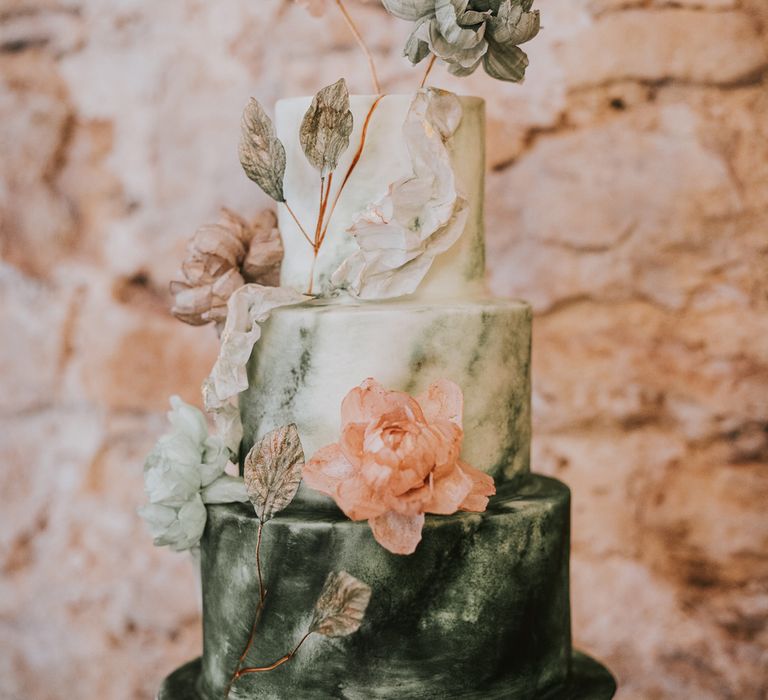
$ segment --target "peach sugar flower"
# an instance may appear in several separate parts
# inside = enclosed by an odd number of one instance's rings
[[[433,383],[424,394],[414,398],[405,393],[387,390],[373,379],[368,379],[347,394],[341,406],[342,429],[340,441],[319,449],[304,468],[304,479],[307,485],[333,498],[344,513],[353,520],[368,520],[375,539],[389,551],[399,554],[412,554],[420,540],[426,513],[449,515],[459,510],[481,512],[486,509],[489,497],[495,493],[493,478],[459,459],[463,435],[462,423],[463,399],[461,389],[453,382],[444,379]]]

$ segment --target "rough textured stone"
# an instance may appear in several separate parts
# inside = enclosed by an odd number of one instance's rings
[[[764,71],[768,60],[768,52],[764,38],[750,16],[741,12],[703,12],[698,9],[631,9],[610,13],[598,19],[585,21],[583,30],[575,32],[572,40],[562,45],[561,56],[569,83],[574,86],[595,85],[626,78],[648,81],[676,80],[695,83],[731,84],[747,80]]]
[[[576,643],[605,660],[619,674],[620,698],[760,699],[766,695],[768,588],[764,515],[768,456],[767,238],[768,222],[768,6],[764,0],[547,0],[542,6],[544,29],[530,47],[531,67],[523,86],[493,83],[480,71],[462,82],[436,66],[432,84],[489,99],[488,261],[496,294],[528,297],[534,304],[534,468],[558,476],[572,486],[574,507],[573,606]],[[100,0],[18,0],[0,8],[0,323],[0,451],[4,499],[0,520],[0,698],[47,700],[68,696],[117,700],[151,697],[165,673],[200,651],[195,578],[186,558],[155,550],[137,517],[143,456],[161,430],[164,396],[175,391],[194,401],[216,345],[211,329],[186,329],[168,316],[167,282],[174,276],[188,235],[225,205],[253,215],[265,200],[243,176],[235,154],[240,110],[252,93],[268,106],[281,97],[309,93],[345,74],[354,93],[371,91],[365,62],[334,10],[318,21],[284,0],[234,0],[226,4],[184,0],[107,2]],[[370,40],[387,92],[410,92],[424,73],[399,57],[408,28],[371,3],[350,5]]]

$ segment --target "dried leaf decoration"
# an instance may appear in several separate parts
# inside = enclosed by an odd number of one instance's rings
[[[353,127],[353,116],[349,106],[349,94],[344,78],[320,90],[315,96],[302,121],[300,129],[300,142],[306,156],[310,163],[320,171],[321,177],[325,177],[336,169],[339,159],[349,146],[349,140]]]
[[[371,597],[371,588],[348,573],[343,571],[329,574],[322,591],[316,603],[310,628],[310,632],[315,632],[328,637],[343,637],[354,633],[360,628]]]
[[[242,132],[239,150],[240,161],[247,176],[257,184],[269,196],[277,202],[285,202],[283,183],[286,164],[285,148],[277,137],[273,123],[261,105],[255,98],[251,98],[243,113],[241,128]]]
[[[304,455],[296,425],[291,424],[273,430],[253,446],[246,457],[244,465],[244,476],[247,493],[261,522],[265,523],[290,504],[294,497],[301,481]]]

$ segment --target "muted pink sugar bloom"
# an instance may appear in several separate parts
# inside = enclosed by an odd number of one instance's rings
[[[339,442],[320,449],[304,467],[304,478],[307,485],[333,498],[348,517],[354,520],[368,520],[374,536],[379,543],[394,554],[411,554],[420,540],[425,513],[449,515],[459,510],[484,511],[495,490],[493,478],[461,460],[463,398],[460,387],[445,378],[436,382],[421,396],[414,398],[405,393],[387,390],[372,378],[347,393],[341,408],[342,429]]]

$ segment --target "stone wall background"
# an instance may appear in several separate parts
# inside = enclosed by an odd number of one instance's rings
[[[545,29],[530,47],[532,66],[524,87],[494,83],[480,72],[461,83],[436,70],[432,84],[487,97],[489,121],[488,233],[491,282],[497,295],[526,297],[535,304],[535,465],[567,481],[574,491],[573,594],[575,642],[609,663],[622,683],[621,698],[759,699],[768,693],[768,48],[768,4],[763,0],[540,0]],[[196,584],[187,558],[154,548],[135,510],[142,497],[141,461],[163,428],[167,396],[175,391],[193,402],[216,353],[214,332],[186,327],[169,317],[167,288],[191,231],[225,205],[250,215],[266,202],[243,176],[235,156],[240,111],[251,93],[268,105],[281,96],[309,93],[345,74],[354,92],[369,91],[365,64],[334,11],[318,21],[282,0],[1,0],[0,5],[0,377],[0,699],[101,698],[111,700],[151,698],[162,676],[201,648]],[[422,76],[398,56],[407,27],[371,4],[351,6],[374,49],[387,91],[411,91]]]

